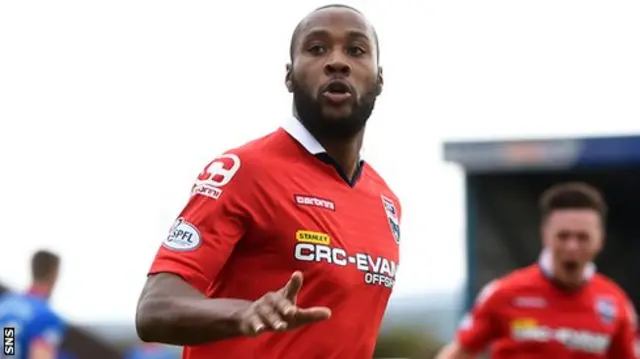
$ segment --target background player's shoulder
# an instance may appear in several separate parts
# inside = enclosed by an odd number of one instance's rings
[[[600,273],[596,273],[593,278],[593,283],[596,287],[597,290],[610,294],[614,295],[622,299],[627,300],[627,295],[623,289],[614,281],[606,275]]]
[[[503,304],[507,303],[524,290],[531,288],[532,279],[535,279],[535,268],[529,267],[515,270],[499,278],[493,280],[488,283],[481,289],[476,298],[475,306],[481,306],[488,302],[492,302],[490,305],[498,307]]]
[[[55,312],[49,303],[45,301],[46,302],[39,307],[39,308],[41,315],[51,322],[55,322],[57,323],[62,321],[61,317]]]
[[[493,302],[503,302],[510,299],[513,293],[517,291],[518,287],[523,283],[523,276],[525,273],[521,270],[517,270],[502,277],[493,280],[487,283],[479,292],[476,298],[476,306],[490,300]]]
[[[498,279],[501,285],[501,290],[512,293],[516,293],[520,290],[530,287],[539,283],[540,281],[540,275],[539,270],[535,264],[527,267],[517,269]]]
[[[527,280],[531,280],[532,278],[536,277],[538,273],[538,268],[534,265],[516,269],[503,276],[501,279],[504,283],[509,283],[510,285],[517,284]]]
[[[615,296],[620,301],[622,305],[627,305],[631,302],[628,297],[626,292],[615,282],[610,278],[605,275],[600,273],[596,273],[593,278],[593,282],[598,292],[602,292],[603,294],[607,294]]]
[[[31,308],[34,313],[34,315],[42,320],[51,321],[58,321],[59,317],[53,310],[51,306],[48,301],[39,297],[27,296],[28,300],[27,300]]]
[[[488,301],[489,299],[494,298],[501,295],[500,293],[502,290],[502,283],[501,279],[495,279],[484,285],[481,289],[476,297],[475,305],[481,305]]]
[[[36,311],[40,310],[40,306],[38,302],[33,300],[32,297],[23,294],[15,293],[8,293],[0,298],[0,314],[11,314],[20,316],[27,317],[31,316]]]

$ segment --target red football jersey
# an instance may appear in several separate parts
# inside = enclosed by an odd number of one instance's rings
[[[371,359],[382,317],[394,284],[399,261],[399,226],[401,209],[397,198],[382,179],[368,164],[362,163],[358,180],[350,184],[335,166],[322,147],[297,120],[291,119],[283,128],[214,159],[199,176],[193,188],[193,194],[159,251],[149,274],[164,272],[177,274],[211,298],[234,298],[255,300],[268,292],[281,288],[296,269],[304,273],[304,282],[297,304],[302,307],[327,306],[333,311],[329,320],[281,333],[266,333],[255,338],[238,338],[185,348],[183,357],[189,359],[221,358],[232,359],[315,359]]]
[[[495,359],[525,359],[554,358],[591,359],[602,358],[631,359],[636,358],[634,342],[636,319],[632,305],[622,290],[614,282],[599,274],[593,274],[583,288],[573,292],[562,291],[550,281],[540,266],[536,264],[512,273],[487,285],[481,292],[471,313],[464,318],[457,334],[458,343],[468,351],[475,353],[490,345],[491,357]]]

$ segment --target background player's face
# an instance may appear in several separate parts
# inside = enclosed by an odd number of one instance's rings
[[[300,119],[313,134],[332,138],[352,136],[361,131],[372,112],[376,98],[383,83],[377,62],[376,47],[373,30],[362,15],[349,9],[329,8],[314,12],[301,23],[294,50],[294,62],[288,67],[287,84],[294,97],[294,104]]]
[[[553,211],[543,224],[542,232],[544,244],[547,249],[551,251],[554,259],[554,264],[562,267],[565,271],[574,272],[582,269],[586,264],[594,259],[601,249],[603,241],[603,225],[598,212],[590,209],[567,209]]]

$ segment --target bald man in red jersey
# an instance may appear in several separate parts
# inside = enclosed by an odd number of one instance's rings
[[[143,340],[185,346],[183,357],[187,359],[223,358],[228,359],[371,359],[383,315],[395,281],[399,259],[401,209],[398,199],[383,179],[360,154],[366,123],[383,86],[382,71],[378,63],[378,46],[376,32],[361,13],[351,7],[332,5],[316,10],[302,20],[294,32],[291,43],[291,62],[287,67],[284,84],[293,95],[295,114],[273,133],[221,154],[207,165],[195,182],[192,197],[179,216],[155,258],[139,303],[136,320],[139,335]]]

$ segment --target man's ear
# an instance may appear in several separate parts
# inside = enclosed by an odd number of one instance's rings
[[[285,85],[289,93],[292,93],[293,91],[293,84],[291,79],[292,77],[292,66],[290,63],[286,65]]]
[[[376,88],[377,95],[380,95],[382,92],[383,87],[384,83],[383,74],[383,69],[382,67],[378,67],[377,86],[377,90]]]

